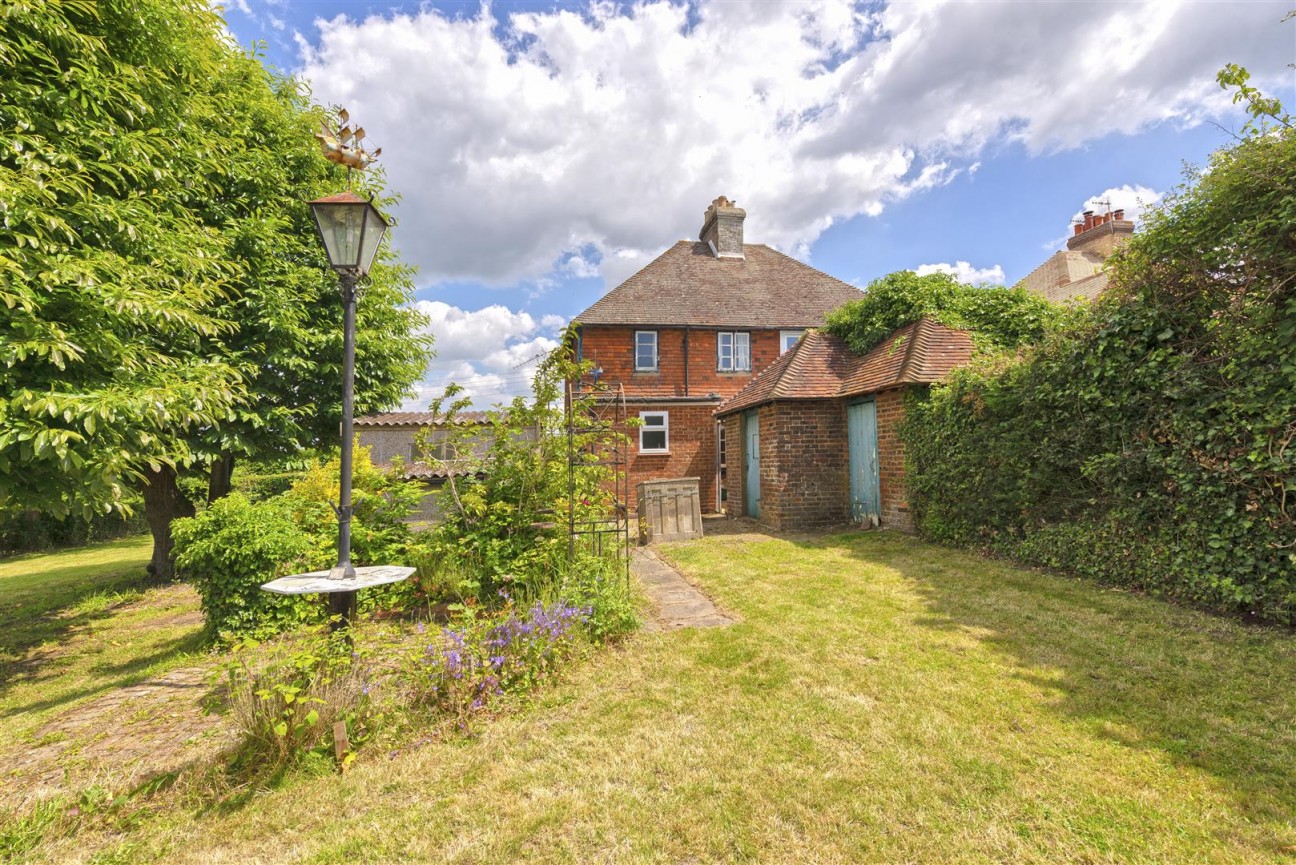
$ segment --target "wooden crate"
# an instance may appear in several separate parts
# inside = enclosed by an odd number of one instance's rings
[[[703,529],[700,504],[699,477],[644,481],[637,485],[638,496],[639,538],[641,544],[648,544],[659,541],[675,541],[703,537]]]

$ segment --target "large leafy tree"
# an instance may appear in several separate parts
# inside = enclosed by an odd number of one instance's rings
[[[170,520],[193,511],[176,481],[186,471],[210,477],[212,495],[222,494],[237,455],[280,455],[337,438],[342,314],[303,201],[337,188],[341,180],[314,151],[310,136],[321,114],[297,82],[275,76],[225,41],[216,16],[205,3],[180,0],[51,3],[33,0],[0,8],[0,234],[0,299],[6,316],[0,334],[0,506],[86,514],[124,508],[130,485],[141,489],[155,538],[154,569],[170,574]],[[362,306],[358,344],[358,404],[361,411],[392,406],[422,371],[428,344],[417,335],[419,317],[405,305],[411,290],[410,272],[386,253]]]

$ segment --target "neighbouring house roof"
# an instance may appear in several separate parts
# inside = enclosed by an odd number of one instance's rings
[[[842,339],[820,331],[810,331],[796,345],[758,375],[744,388],[718,408],[715,415],[722,416],[777,400],[841,398],[873,393],[908,384],[929,384],[941,379],[951,370],[968,362],[974,352],[970,335],[925,318],[897,330],[882,343],[862,356],[854,354]]]
[[[405,479],[429,480],[434,479],[445,479],[453,476],[458,477],[473,476],[483,477],[484,473],[477,470],[462,469],[452,470],[443,465],[437,466],[420,462],[402,464],[401,471],[401,476]]]
[[[717,258],[705,242],[679,241],[575,318],[583,325],[635,325],[758,328],[803,328],[823,325],[826,312],[862,296],[861,290],[762,244],[743,244],[744,258]]]
[[[354,418],[353,425],[357,427],[390,427],[413,426],[431,426],[444,424],[440,416],[432,412],[389,412]],[[484,424],[490,422],[490,413],[483,411],[460,411],[455,414],[454,424]]]

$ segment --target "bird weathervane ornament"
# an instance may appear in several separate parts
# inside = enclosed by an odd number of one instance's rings
[[[363,171],[376,160],[382,151],[382,147],[369,152],[363,148],[362,142],[366,134],[362,127],[358,127],[353,130],[349,123],[349,112],[345,109],[340,109],[338,116],[342,127],[335,132],[326,121],[321,121],[321,131],[314,136],[320,143],[324,157],[329,161],[344,166],[348,169],[348,181],[352,170]]]

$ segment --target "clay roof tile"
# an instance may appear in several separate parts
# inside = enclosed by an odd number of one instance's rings
[[[822,326],[827,312],[863,295],[860,290],[762,244],[745,244],[743,258],[716,258],[704,242],[679,241],[575,318],[583,325],[635,325],[764,328],[801,328]]]

